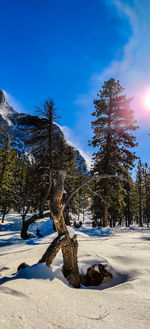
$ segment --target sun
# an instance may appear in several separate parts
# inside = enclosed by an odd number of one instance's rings
[[[150,92],[148,92],[145,97],[144,99],[144,103],[147,110],[150,111]]]

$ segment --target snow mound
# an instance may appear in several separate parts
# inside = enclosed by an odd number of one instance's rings
[[[79,270],[81,274],[86,275],[87,271],[87,269],[93,265],[95,265],[95,270],[99,269],[98,268],[98,264],[101,264],[112,273],[113,271],[113,270],[110,264],[103,258],[95,257],[94,258],[91,256],[86,257],[88,256],[84,257],[80,257],[79,260]],[[99,273],[99,270],[98,271]]]
[[[101,264],[105,267],[105,269],[109,271],[112,275],[112,277],[113,278],[109,279],[104,278],[103,282],[98,286],[96,287],[90,286],[88,289],[92,289],[101,290],[113,287],[117,285],[119,285],[127,281],[128,281],[129,277],[130,276],[125,273],[122,273],[115,270],[106,259],[98,257],[87,256],[85,257],[80,257],[79,260],[78,264],[79,268],[79,271],[81,275],[86,275],[88,268],[89,268],[94,265],[94,269],[99,272],[99,270],[98,265]],[[87,289],[84,285],[82,288],[85,289]]]
[[[54,233],[55,233],[54,227],[53,224],[53,220],[52,220],[45,218],[43,221],[43,219],[34,223],[31,227],[32,232],[36,234],[37,233],[37,229],[41,230],[40,231],[40,234],[44,236],[50,235]]]

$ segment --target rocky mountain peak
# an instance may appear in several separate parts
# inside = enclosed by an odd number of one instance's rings
[[[6,95],[5,91],[1,89],[0,92],[0,106],[5,104],[6,102]]]
[[[17,110],[16,112],[11,105],[9,103],[7,99],[7,94],[4,90],[0,90],[0,115],[3,119],[7,121],[8,125],[9,125],[13,124],[11,122],[11,118],[12,120],[13,116],[17,114]]]
[[[43,119],[45,123],[45,119],[37,116],[24,113],[18,113],[9,103],[9,99],[7,99],[7,94],[4,90],[0,90],[0,128],[5,136],[9,136],[11,140],[12,145],[23,154],[36,157],[38,156],[39,141],[33,138],[32,137],[32,132],[37,126],[41,126]],[[80,153],[76,148],[75,150],[78,167],[84,172],[88,171],[87,170],[86,164],[84,159]],[[55,123],[53,125],[54,131],[55,136],[63,136],[63,133],[60,127]]]

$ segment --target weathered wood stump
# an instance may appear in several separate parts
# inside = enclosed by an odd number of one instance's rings
[[[87,269],[87,271],[86,275],[81,275],[80,273],[80,279],[82,284],[86,286],[97,286],[106,281],[112,278],[112,273],[103,266],[105,265],[99,264],[95,264],[93,265]]]
[[[84,182],[79,185],[74,191],[70,193],[65,204],[63,199],[64,189],[64,183],[66,174],[64,170],[60,170],[58,171],[54,170],[50,172],[49,193],[47,196],[47,198],[49,194],[49,205],[50,212],[54,222],[55,228],[58,234],[57,238],[52,242],[42,257],[39,261],[39,263],[45,262],[47,266],[51,265],[56,255],[61,247],[63,258],[63,266],[62,270],[65,277],[68,280],[69,284],[76,288],[81,287],[81,284],[88,286],[96,286],[107,280],[112,278],[112,274],[101,264],[95,264],[88,269],[86,275],[79,274],[77,255],[78,248],[77,235],[70,236],[65,223],[64,216],[64,211],[67,207],[73,195],[81,188],[93,180],[98,180],[117,176],[113,175],[105,175],[92,177],[88,179]],[[24,268],[27,265],[24,263],[20,265],[18,269]],[[54,174],[52,178],[52,173]]]

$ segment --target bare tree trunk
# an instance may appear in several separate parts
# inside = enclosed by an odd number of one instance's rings
[[[107,227],[108,225],[108,206],[106,202],[104,204],[104,210],[103,223],[103,227]]]
[[[110,217],[109,221],[111,229],[113,227],[112,223],[113,225],[113,222],[112,217]]]
[[[57,253],[62,246],[65,240],[66,240],[66,236],[64,235],[58,235],[58,237],[53,240],[53,241],[48,248],[42,257],[39,262],[40,263],[46,262],[46,265],[49,267],[52,263]]]
[[[25,240],[29,238],[28,232],[28,228],[30,224],[25,219],[28,209],[27,208],[27,212],[26,210],[25,213],[21,215],[22,217],[22,223],[21,234],[21,238]]]
[[[22,217],[22,225],[21,234],[21,238],[25,240],[29,238],[28,231],[29,226],[35,222],[36,220],[41,218],[40,212],[39,214],[35,214],[32,216],[27,220],[25,220],[26,214],[23,214]],[[49,214],[51,213],[45,213],[47,214],[43,214],[43,218],[51,215]]]
[[[62,249],[63,259],[63,271],[64,275],[68,281],[73,287],[78,288],[81,286],[81,282],[87,286],[92,285],[99,285],[102,281],[101,273],[99,274],[100,276],[99,280],[95,282],[95,274],[97,278],[97,270],[93,272],[94,265],[88,269],[91,274],[92,271],[93,275],[88,275],[84,276],[79,274],[77,255],[78,248],[77,237],[75,233],[73,237],[70,236],[66,226],[63,213],[65,208],[67,207],[71,199],[75,193],[90,182],[94,180],[100,180],[106,178],[117,177],[113,175],[106,175],[91,177],[87,180],[83,182],[71,192],[67,199],[66,204],[63,204],[64,185],[65,175],[65,171],[61,170],[57,171],[57,176],[56,174],[56,170],[52,170],[54,171],[50,171],[49,182],[49,188],[46,194],[48,198],[50,194],[49,206],[51,215],[53,219],[56,230],[58,233],[58,237],[53,241],[39,261],[41,263],[46,262],[47,266],[50,266],[60,248]],[[108,207],[107,203],[103,200],[105,209],[104,216],[104,222],[105,226],[108,226]],[[106,275],[103,274],[103,276],[112,277],[112,275],[105,269],[103,265],[99,264],[100,269],[102,268]],[[25,221],[25,225],[29,225],[36,220],[33,215],[29,220]],[[18,270],[23,268],[27,265],[23,262],[18,268]],[[51,179],[54,172],[56,177]],[[120,175],[116,178],[122,178]]]
[[[4,223],[5,217],[5,213],[3,213],[2,217],[2,221],[0,222]]]
[[[22,224],[21,233],[21,238],[25,240],[29,238],[29,236],[27,232],[28,232],[28,228],[29,226],[27,221],[23,220]]]
[[[83,204],[83,221],[84,223],[85,215],[85,209]]]
[[[2,223],[4,223],[6,212],[6,208],[5,206],[2,212]]]
[[[80,212],[78,208],[78,222],[80,219]]]
[[[50,203],[50,210],[55,226],[56,230],[58,233],[58,237],[54,240],[45,253],[41,259],[40,262],[46,261],[46,263],[49,267],[52,262],[60,248],[62,249],[63,259],[63,273],[66,278],[71,285],[76,288],[80,288],[80,279],[78,267],[77,256],[78,245],[77,240],[76,234],[71,238],[68,233],[63,214],[64,209],[64,205],[62,203],[64,188],[65,172],[61,170],[57,173],[57,176],[52,186],[51,196]]]
[[[40,205],[39,210],[39,214],[40,218],[43,218],[44,208],[42,205]]]
[[[67,207],[64,212],[64,215],[65,223],[67,226],[71,226],[70,218],[69,213],[69,207]]]
[[[113,218],[113,227],[117,226],[116,225],[116,220],[117,219]]]

